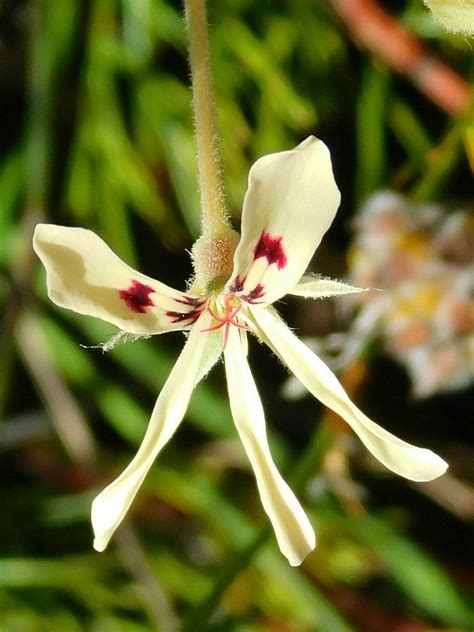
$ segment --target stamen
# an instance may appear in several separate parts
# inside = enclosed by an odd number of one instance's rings
[[[237,328],[241,329],[250,333],[252,333],[252,329],[248,326],[244,324],[240,323],[236,321],[231,321],[231,324],[235,325]]]
[[[224,338],[223,347],[226,347],[231,324],[242,330],[251,332],[251,329],[246,325],[238,322],[236,318],[242,307],[242,303],[240,303],[235,307],[236,296],[233,293],[229,293],[224,300],[224,306],[225,312],[223,316],[221,316],[215,312],[208,304],[207,309],[217,324],[201,330],[203,332],[215,331],[224,327]]]
[[[208,308],[207,308],[212,317],[219,322],[223,324],[225,324],[226,321],[227,323],[227,318],[218,316],[212,309],[209,305]]]

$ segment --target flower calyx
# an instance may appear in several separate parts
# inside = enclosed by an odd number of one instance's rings
[[[231,275],[233,268],[234,253],[239,242],[240,237],[238,233],[229,227],[223,232],[217,235],[209,235],[205,233],[194,243],[191,252],[195,275],[192,281],[190,289],[193,294],[208,294],[212,292],[220,292]]]

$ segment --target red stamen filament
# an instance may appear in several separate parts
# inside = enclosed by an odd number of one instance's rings
[[[218,322],[218,324],[208,328],[203,329],[202,332],[208,332],[217,330],[225,326],[224,335],[224,347],[225,349],[228,339],[230,326],[233,325],[240,329],[247,331],[252,331],[249,327],[237,321],[236,317],[243,305],[239,304],[237,308],[233,310],[229,304],[233,297],[232,295],[225,297],[225,314],[222,316],[217,315],[212,308],[208,306],[207,308],[214,320]]]

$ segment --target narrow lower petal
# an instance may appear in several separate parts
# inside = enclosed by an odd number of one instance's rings
[[[120,259],[94,232],[85,229],[43,224],[37,224],[32,245],[47,270],[48,295],[56,304],[81,314],[95,316],[112,324],[127,332],[140,335],[156,334],[172,330],[189,328],[199,316],[203,301],[171,288],[134,270]]]
[[[158,454],[176,430],[184,416],[193,390],[198,378],[203,375],[203,362],[206,369],[210,368],[208,358],[205,357],[208,335],[201,330],[209,325],[209,317],[203,316],[192,329],[185,346],[159,396],[155,406],[143,441],[135,457],[121,475],[97,496],[92,505],[92,523],[95,536],[94,548],[99,551],[104,550],[113,534],[123,519],[148,471]]]
[[[401,476],[414,481],[427,481],[437,478],[445,472],[448,466],[446,462],[429,450],[410,445],[383,429],[372,421],[353,404],[340,383],[326,364],[304,345],[291,331],[272,308],[252,310],[253,317],[262,332],[262,338],[282,360],[306,388],[319,400],[338,414],[349,424],[372,454],[388,468]]]
[[[322,141],[311,136],[292,150],[268,155],[259,159],[250,170],[248,188],[244,201],[242,216],[241,239],[234,256],[234,269],[227,288],[251,303],[271,303],[287,293],[297,282],[306,269],[315,250],[332,222],[340,202],[340,194],[334,179],[329,150]]]
[[[368,291],[369,288],[361,288],[354,286],[332,279],[314,275],[305,275],[300,280],[288,293],[297,296],[315,299],[320,298],[324,298]]]
[[[241,344],[239,331],[235,328],[231,328],[224,354],[231,409],[235,424],[254,471],[263,506],[271,521],[281,550],[293,566],[299,565],[310,551],[315,547],[315,535],[310,523],[296,497],[280,475],[272,459],[268,445],[263,408]]]
[[[221,357],[223,348],[223,331],[222,329],[206,332],[202,332],[202,329],[206,329],[210,321],[209,314],[204,314],[196,325],[202,333],[206,335],[207,339],[201,358],[199,367],[195,377],[195,386],[204,378],[205,378]]]

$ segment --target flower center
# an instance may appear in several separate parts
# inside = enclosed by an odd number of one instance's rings
[[[224,349],[227,343],[230,328],[231,324],[245,331],[250,331],[249,327],[238,321],[238,315],[243,306],[241,301],[234,293],[230,292],[225,295],[223,300],[219,297],[216,299],[211,308],[211,303],[208,304],[207,309],[216,323],[216,324],[202,331],[214,331],[224,327]]]

